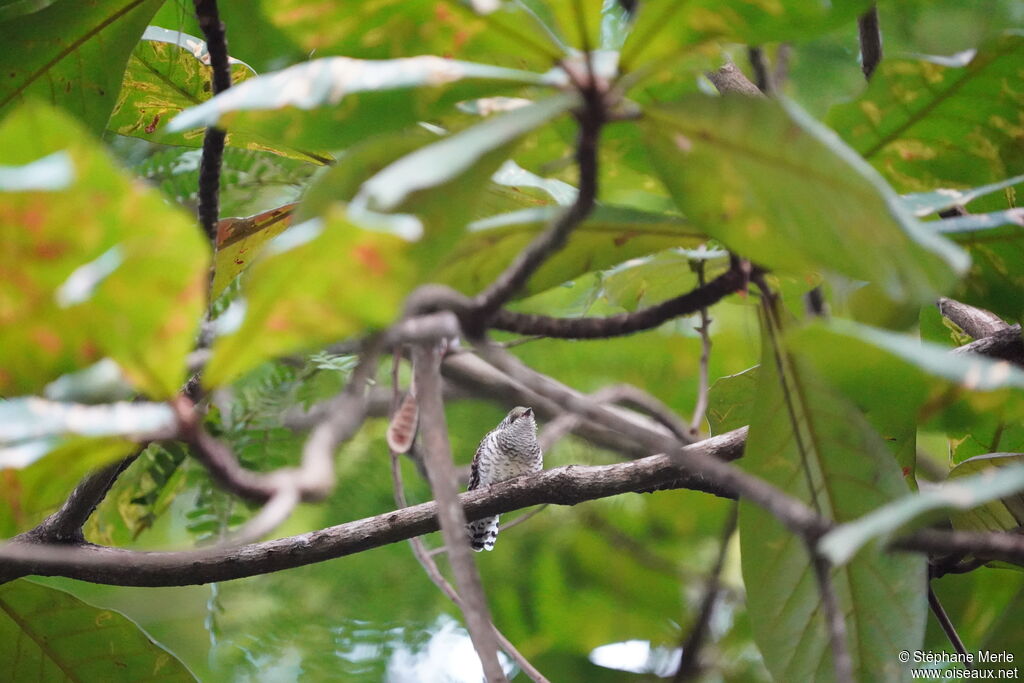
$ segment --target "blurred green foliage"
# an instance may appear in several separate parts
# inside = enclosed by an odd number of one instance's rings
[[[201,318],[208,263],[215,268],[212,357],[203,381],[214,393],[205,425],[254,470],[297,465],[305,436],[282,427],[282,414],[338,394],[355,361],[322,348],[390,325],[415,285],[436,280],[473,294],[485,287],[575,194],[575,100],[561,58],[579,65],[588,46],[599,78],[620,84],[619,118],[601,132],[599,206],[509,305],[515,311],[570,317],[631,312],[693,289],[701,262],[709,279],[725,270],[729,249],[769,267],[789,322],[764,339],[755,287],[735,293],[711,310],[708,426],[714,434],[753,424],[745,467],[844,522],[916,490],[915,474],[945,463],[956,477],[1015,461],[1023,448],[1020,371],[945,352],[965,340],[931,309],[937,295],[958,296],[1020,322],[1024,289],[1015,181],[1024,171],[1020,132],[1022,13],[1013,0],[880,2],[886,57],[869,85],[859,69],[856,18],[870,2],[646,1],[633,17],[615,0],[502,2],[482,16],[458,0],[220,2],[236,79],[247,87],[211,102],[192,2],[0,2],[0,29],[10,46],[0,57],[0,386],[4,398],[54,392],[49,382],[108,356],[121,368],[120,383],[141,398],[164,400],[179,390]],[[542,509],[477,560],[497,626],[553,681],[647,680],[672,671],[720,551],[725,553],[722,590],[703,652],[705,681],[828,678],[831,662],[819,602],[804,548],[763,512],[744,505],[740,535],[720,546],[731,502],[689,491],[666,491]],[[428,580],[404,542],[324,563],[207,586],[152,589],[99,586],[55,577],[0,585],[3,636],[45,672],[70,667],[82,678],[133,655],[114,680],[166,673],[208,681],[311,680],[473,680],[458,612]],[[219,488],[181,443],[150,444],[120,478],[84,528],[89,541],[134,549],[180,548],[216,541],[256,512]],[[694,316],[634,336],[594,341],[531,339],[511,348],[527,364],[585,393],[619,382],[640,386],[687,420],[696,407],[702,342]],[[863,679],[900,680],[896,649],[951,650],[925,607],[923,557],[882,555],[871,543],[837,573]],[[29,530],[57,507],[85,472],[135,452],[130,441],[72,433],[28,465],[25,440],[0,423],[0,536]],[[297,534],[393,510],[384,420],[373,419],[337,453],[337,489],[323,504],[301,506],[276,534]],[[984,568],[933,584],[969,649],[1008,650],[1022,658],[1023,572]],[[221,184],[221,216],[255,216],[223,223],[212,262],[182,207],[194,209],[203,125],[216,121],[230,129]],[[751,76],[746,47],[761,47],[784,101],[717,98],[703,73],[730,59]],[[467,466],[481,436],[502,418],[505,406],[461,397],[445,406],[456,464]],[[1020,524],[1020,492],[953,517],[956,526],[1010,529]],[[616,462],[619,456],[569,436],[545,454],[545,467]],[[57,612],[83,622],[81,639],[57,638],[47,653],[24,640],[59,622]],[[635,641],[654,652],[607,669],[590,658],[599,646]],[[837,321],[807,323],[802,296],[819,284]],[[945,229],[932,213],[969,201],[975,222]],[[429,488],[411,461],[401,463],[411,504],[430,499]],[[189,112],[174,134],[165,127],[179,111]],[[428,55],[445,59],[375,62]]]

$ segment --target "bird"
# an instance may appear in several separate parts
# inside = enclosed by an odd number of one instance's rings
[[[472,462],[468,490],[473,490],[527,474],[538,472],[543,468],[543,455],[537,439],[537,428],[532,408],[519,406],[512,409],[500,423],[481,440]],[[499,530],[497,515],[470,522],[466,527],[473,551],[492,550]]]

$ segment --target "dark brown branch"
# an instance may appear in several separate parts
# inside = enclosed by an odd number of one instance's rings
[[[750,46],[747,51],[748,60],[754,73],[756,86],[762,92],[766,94],[771,94],[773,90],[771,79],[771,74],[767,60],[763,50],[760,46]]]
[[[967,651],[952,622],[931,585],[928,585],[928,599],[930,608],[954,649],[963,657],[967,666],[970,666],[967,657]]]
[[[539,335],[554,338],[583,339],[607,338],[631,334],[655,328],[667,321],[677,317],[694,314],[746,286],[747,275],[739,268],[732,268],[710,282],[685,294],[638,311],[597,318],[556,318],[547,316],[516,313],[505,310],[499,311],[491,322],[491,328],[527,335]]]
[[[951,350],[955,354],[978,354],[997,359],[1008,361],[1017,365],[1024,366],[1024,338],[1022,338],[1020,325],[1014,325],[978,340]]]
[[[137,456],[137,454],[108,465],[86,476],[71,493],[58,510],[25,535],[37,542],[58,543],[80,543],[84,541],[82,530],[83,526],[113,485],[117,478]]]
[[[205,133],[199,178],[198,199],[198,212],[200,223],[211,244],[215,244],[219,214],[219,197],[221,168],[226,136],[225,130],[209,126]],[[220,19],[216,0],[194,0],[196,16],[205,38],[212,71],[211,85],[214,96],[231,87],[231,75],[224,23]]]
[[[202,584],[273,572],[350,555],[438,530],[436,503],[431,502],[292,537],[238,547],[176,552],[145,552],[90,545],[57,547],[23,542],[0,545],[0,567],[40,575],[60,575],[103,584],[145,586],[168,586]],[[733,497],[735,492],[713,484],[704,476],[692,474],[667,455],[655,455],[644,459],[602,466],[566,466],[496,484],[492,487],[462,494],[459,499],[469,520],[544,504],[574,505],[582,502],[626,493],[675,488],[688,488]],[[682,448],[682,456],[699,454],[707,458],[736,456],[742,447],[746,430],[738,430]]]
[[[883,56],[882,41],[877,7],[873,6],[858,19],[859,39],[861,51],[862,70],[866,79],[870,80]]]
[[[999,560],[1024,566],[1024,534],[1006,532],[990,533],[963,531],[948,531],[933,529],[922,529],[908,536],[894,540],[889,546],[893,549],[943,555],[958,553],[965,555],[973,555],[986,560]]]
[[[825,559],[819,556],[815,556],[813,546],[808,546],[819,588],[825,621],[829,637],[833,658],[834,669],[838,683],[854,683],[853,664],[847,641],[847,632],[845,619],[832,584],[830,573],[831,567]]]
[[[708,576],[705,591],[696,619],[681,647],[680,662],[673,679],[674,683],[680,683],[684,681],[695,680],[701,672],[700,653],[707,636],[713,611],[721,592],[720,579],[729,547],[729,542],[737,527],[738,515],[738,506],[734,504],[721,534],[719,550],[714,566]]]
[[[473,559],[466,531],[466,516],[460,504],[456,487],[457,478],[449,444],[442,395],[442,385],[440,373],[441,353],[436,343],[432,346],[418,345],[413,348],[414,379],[420,411],[420,432],[425,464],[431,489],[435,497],[440,525],[458,589],[459,601],[473,645],[481,661],[487,681],[500,683],[507,680],[497,657],[497,644],[482,584]]]

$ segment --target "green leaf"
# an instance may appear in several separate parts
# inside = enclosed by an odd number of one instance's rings
[[[14,192],[19,191],[50,191],[63,190],[71,184],[74,178],[74,166],[66,152],[60,151],[20,166],[0,166],[0,191]]]
[[[62,191],[0,193],[0,227],[6,237],[0,267],[6,275],[0,283],[4,322],[0,329],[0,345],[8,358],[0,375],[0,392],[7,394],[34,392],[57,376],[108,355],[118,363],[136,388],[156,398],[176,395],[185,374],[185,357],[192,349],[195,331],[204,303],[207,247],[192,218],[165,202],[158,192],[136,182],[119,169],[78,121],[41,103],[30,103],[9,114],[0,125],[0,163],[23,164],[60,151],[66,153],[74,168],[74,183]]]
[[[901,199],[906,209],[915,215],[921,217],[951,208],[965,206],[973,200],[1017,185],[1024,184],[1024,176],[1019,175],[1009,179],[975,188],[960,190],[946,188],[923,193],[903,195]]]
[[[978,475],[982,478],[997,478],[1001,482],[997,488],[1005,491],[1009,485],[1002,480],[1007,474],[1016,479],[1020,485],[1016,491],[1008,495],[991,494],[988,490],[983,491],[986,497],[991,496],[984,504],[972,506],[966,509],[958,505],[950,514],[950,519],[955,529],[995,532],[1016,530],[1024,525],[1024,453],[991,453],[970,458],[957,465],[949,474],[950,485],[956,479]]]
[[[499,115],[413,152],[394,162],[364,183],[353,204],[365,202],[371,210],[392,211],[413,193],[430,189],[450,180],[472,168],[485,155],[498,151],[530,131],[563,114],[578,103],[578,98],[570,95],[559,95],[519,109]],[[495,159],[491,173],[504,160]]]
[[[836,3],[810,2],[803,0],[777,0],[767,3],[744,0],[694,0],[687,2],[672,0],[647,0],[639,4],[639,12],[633,28],[623,48],[623,63],[630,68],[645,66],[639,57],[650,60],[678,55],[702,42],[717,40],[755,45],[785,41],[797,41],[818,35],[830,28],[850,23],[870,6],[869,0],[848,0]]]
[[[719,378],[711,385],[708,396],[707,420],[713,435],[719,435],[750,424],[753,411],[755,407],[754,400],[758,383],[758,366],[736,374]]]
[[[0,23],[0,35],[4,36],[5,47],[0,56],[0,115],[31,95],[66,108],[80,118],[93,133],[102,133],[118,97],[125,65],[133,48],[148,22],[161,4],[161,0],[97,0],[85,4],[71,0],[60,0],[40,11]]]
[[[762,478],[804,502],[822,516],[842,522],[859,518],[907,491],[902,476],[884,443],[857,410],[824,384],[803,359],[782,346],[776,313],[764,325],[763,355],[743,467],[748,473]],[[740,507],[741,558],[749,612],[755,639],[768,667],[777,680],[794,681],[819,680],[833,672],[832,657],[819,592],[810,558],[802,540],[782,526],[771,514],[741,500]],[[861,554],[850,563],[832,570],[833,585],[848,632],[848,645],[858,680],[898,680],[903,670],[890,653],[921,648],[927,610],[921,586],[926,579],[926,560],[922,557],[872,552]]]
[[[589,218],[571,232],[567,246],[547,260],[519,293],[520,297],[540,292],[594,270],[600,270],[633,258],[676,246],[695,248],[707,239],[682,218],[664,214],[657,214],[618,207],[597,206]],[[545,207],[519,211],[482,220],[470,225],[470,231],[449,254],[434,275],[437,280],[469,294],[476,293],[488,285],[514,258],[563,209],[559,207]]]
[[[219,220],[214,261],[214,276],[211,286],[211,298],[216,298],[258,255],[264,246],[274,237],[286,230],[292,224],[297,204],[292,203],[277,207],[253,216],[242,218],[228,218]]]
[[[604,295],[610,303],[629,311],[653,305],[688,292],[698,286],[698,281],[695,264],[702,261],[705,265],[705,279],[709,280],[723,273],[728,267],[728,253],[720,250],[686,250],[676,248],[657,253],[651,256],[634,259],[605,272],[602,281]]]
[[[408,243],[394,235],[364,230],[351,223],[341,210],[334,210],[324,219],[314,219],[292,227],[269,244],[251,267],[243,286],[240,299],[218,319],[220,326],[236,325],[214,341],[213,355],[203,375],[204,385],[211,387],[222,386],[270,358],[311,348],[386,325],[392,321],[412,280],[412,269],[406,258]]]
[[[1012,31],[983,45],[977,52],[962,53],[954,58],[884,59],[864,94],[853,102],[833,108],[827,121],[854,149],[874,165],[900,192],[923,192],[942,187],[974,187],[1024,173],[1024,159],[1019,146],[1019,112],[1024,103],[1020,82],[1019,65],[1024,58],[1024,34]]]
[[[947,509],[969,510],[998,499],[1016,494],[1024,489],[1024,466],[1018,454],[992,454],[998,456],[1014,458],[1014,463],[995,467],[990,461],[987,467],[980,467],[981,463],[976,463],[969,467],[971,471],[983,470],[978,474],[963,475],[892,502],[854,521],[838,526],[819,539],[818,550],[834,564],[845,564],[867,543],[875,538],[887,536],[929,512]],[[996,529],[991,529],[980,521],[986,511],[976,511],[963,526],[976,529],[1001,530],[998,525],[1005,520],[998,520]],[[1008,511],[1004,505],[1000,517],[1008,517]]]
[[[968,263],[965,253],[934,234],[901,209],[898,198],[877,174],[828,131],[790,104],[758,98],[690,96],[677,103],[647,107],[643,122],[649,151],[662,180],[682,212],[694,224],[744,256],[773,269],[802,275],[820,268],[878,284],[890,299],[923,302],[950,288]]]
[[[428,56],[376,61],[336,57],[311,61],[280,71],[255,77],[177,116],[167,127],[172,133],[216,124],[231,131],[238,127],[261,135],[267,140],[292,146],[320,149],[338,149],[368,136],[405,127],[447,111],[458,101],[506,89],[511,85],[538,85],[553,82],[551,78],[529,72]]]
[[[23,15],[39,11],[54,3],[57,0],[0,0],[0,21],[5,21]]]
[[[177,423],[174,413],[168,405],[160,403],[134,403],[124,402],[92,406],[80,404],[55,402],[32,397],[6,400],[0,403],[0,468],[25,468],[40,458],[61,448],[76,437],[124,437],[128,439],[174,435]]]
[[[93,607],[63,591],[43,586],[23,578],[0,586],[0,660],[7,663],[5,677],[12,681],[89,680],[194,681],[192,674],[175,656],[150,639],[136,624],[117,612]]]

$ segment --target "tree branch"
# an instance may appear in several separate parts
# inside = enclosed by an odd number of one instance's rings
[[[572,229],[586,218],[593,208],[598,192],[598,140],[606,117],[603,97],[591,79],[588,87],[582,90],[585,107],[578,115],[579,127],[576,155],[579,171],[579,191],[572,205],[552,223],[550,227],[538,236],[516,257],[512,264],[485,290],[473,299],[474,317],[479,329],[466,331],[472,336],[481,336],[473,332],[482,333],[489,318],[502,307],[505,302],[520,289],[549,256],[564,246]]]
[[[975,339],[985,338],[1010,327],[1010,325],[990,311],[972,306],[946,297],[938,298],[937,304],[940,314],[960,327],[966,334]]]
[[[988,336],[965,345],[955,348],[951,352],[955,354],[978,354],[993,358],[1008,361],[1017,365],[1024,366],[1024,341],[1022,337],[1020,325],[1014,325]]]
[[[877,6],[873,6],[858,19],[859,39],[861,51],[862,70],[866,79],[870,80],[883,55],[881,34]]]
[[[712,614],[721,592],[720,579],[727,554],[730,540],[736,530],[738,518],[738,506],[734,504],[721,534],[719,552],[714,565],[707,578],[707,583],[697,616],[689,633],[682,643],[679,665],[673,679],[673,683],[680,683],[697,678],[701,671],[700,652],[708,633]]]
[[[838,683],[854,683],[853,662],[848,648],[846,623],[831,581],[830,572],[831,568],[829,564],[823,557],[816,555],[813,545],[809,545],[807,549],[810,553],[821,596],[823,611],[833,656],[834,669]]]
[[[928,590],[928,599],[929,605],[938,622],[952,645],[957,652],[964,657],[964,661],[967,662],[967,651],[954,625],[950,619],[939,599],[935,593],[933,588],[929,583]]]
[[[722,94],[733,93],[738,93],[742,95],[757,97],[765,97],[764,93],[742,73],[740,69],[730,62],[716,70],[704,74]]]
[[[208,127],[205,132],[200,169],[198,195],[198,212],[200,223],[211,244],[215,245],[219,213],[219,196],[221,167],[226,137],[226,133],[223,129]],[[197,20],[206,40],[212,73],[211,86],[214,96],[231,87],[231,76],[224,23],[220,19],[216,0],[194,0],[194,4]]]
[[[463,603],[457,592],[445,578],[420,537],[408,539],[414,555],[430,579],[460,610],[464,610]],[[490,625],[501,649],[518,664],[521,669],[536,683],[549,683],[548,679],[539,672],[498,629],[491,621]],[[393,450],[390,454],[392,479],[395,502],[400,509],[408,506],[404,492],[398,455]],[[437,550],[445,550],[443,545]]]
[[[88,545],[58,547],[27,542],[11,542],[0,546],[0,567],[40,575],[59,575],[103,584],[146,586],[168,586],[201,584],[273,572],[345,556],[439,530],[436,503],[431,502],[292,537],[238,547],[175,552],[147,552]],[[723,486],[715,486],[704,477],[691,474],[667,455],[657,455],[642,459],[602,466],[571,466],[552,469],[460,495],[459,499],[469,521],[546,503],[568,505],[625,493],[684,487],[731,497],[736,494]],[[706,458],[738,456],[747,430],[738,430],[682,448],[683,455],[703,454]]]
[[[460,504],[456,487],[457,479],[449,445],[442,398],[440,369],[441,355],[436,342],[431,346],[419,345],[413,347],[414,378],[420,410],[420,432],[429,482],[436,501],[442,534],[455,577],[461,607],[471,639],[481,661],[487,681],[500,683],[507,680],[497,657],[497,646],[489,611],[480,579],[475,566],[466,532],[466,516]]]
[[[581,339],[607,338],[631,334],[655,328],[673,318],[696,313],[716,303],[725,297],[745,287],[747,276],[741,268],[732,268],[710,282],[685,294],[638,311],[597,318],[556,318],[548,316],[517,313],[505,310],[498,311],[491,323],[491,328],[526,335],[537,335],[554,338]]]

